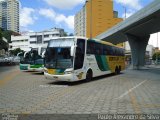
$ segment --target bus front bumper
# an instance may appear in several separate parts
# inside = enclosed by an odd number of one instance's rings
[[[29,70],[28,69],[29,64],[20,64],[19,66],[20,70],[25,71]]]
[[[41,68],[32,68],[28,67],[28,70],[31,71],[40,72],[44,72],[44,68],[40,67]]]
[[[52,75],[45,72],[44,73],[44,74],[46,78],[47,79],[55,81],[75,81],[73,79],[73,75],[71,74],[55,75]]]

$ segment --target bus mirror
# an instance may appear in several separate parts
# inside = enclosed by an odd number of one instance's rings
[[[74,56],[74,52],[75,48],[74,46],[71,46],[70,56]]]
[[[42,58],[45,58],[45,52],[47,51],[43,51],[42,54]]]

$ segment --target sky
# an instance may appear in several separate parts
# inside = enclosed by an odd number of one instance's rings
[[[74,33],[74,15],[82,8],[85,3],[86,0],[19,0],[20,2],[20,30],[21,32],[26,31],[34,31],[36,32],[45,30],[56,27],[61,28],[63,28],[68,34],[73,33]],[[119,17],[124,18],[125,18],[125,8],[126,10],[126,17],[128,17],[130,16],[150,3],[155,0],[113,0],[114,6],[113,5],[114,9],[115,10],[119,12]],[[149,43],[149,44],[153,44],[156,48],[157,39],[157,35],[152,35],[150,40]],[[159,38],[160,38],[160,33],[158,34]],[[160,43],[159,41],[159,45],[160,47]]]

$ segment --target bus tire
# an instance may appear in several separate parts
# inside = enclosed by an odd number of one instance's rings
[[[119,74],[119,70],[117,66],[116,66],[115,70],[115,74]]]
[[[90,68],[87,72],[86,77],[86,81],[91,81],[93,76],[92,70]]]

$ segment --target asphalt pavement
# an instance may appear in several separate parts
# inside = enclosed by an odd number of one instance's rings
[[[8,114],[29,115],[51,115],[53,118],[53,115],[61,115],[62,119],[66,115],[87,115],[83,118],[89,119],[91,116],[88,115],[108,114],[160,114],[160,68],[152,66],[142,70],[134,70],[128,69],[117,75],[112,74],[100,77],[94,78],[93,81],[88,82],[82,81],[72,83],[64,82],[55,82],[48,80],[46,80],[43,74],[34,72],[28,72],[20,71],[18,66],[10,66],[6,67],[0,67],[0,113],[3,115]],[[74,120],[77,116],[73,117]],[[70,117],[67,119],[71,119]]]

